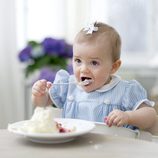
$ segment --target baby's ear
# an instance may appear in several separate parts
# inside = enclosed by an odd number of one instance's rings
[[[112,66],[112,70],[111,73],[113,74],[120,68],[121,64],[121,60],[119,59],[115,61]]]

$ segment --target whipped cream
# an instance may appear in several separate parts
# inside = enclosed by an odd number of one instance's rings
[[[37,107],[34,111],[33,115],[30,120],[27,121],[22,128],[24,129],[21,129],[27,132],[34,133],[47,133],[51,132],[55,133],[57,132],[58,134],[59,130],[59,129],[56,122],[53,119],[53,108],[51,107],[44,107],[46,108],[41,107]]]

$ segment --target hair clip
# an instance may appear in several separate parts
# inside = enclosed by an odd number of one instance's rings
[[[95,26],[96,22],[95,22],[93,23],[92,23],[87,26],[83,29],[83,31],[87,31],[86,34],[92,34],[94,32],[98,31],[98,27]]]

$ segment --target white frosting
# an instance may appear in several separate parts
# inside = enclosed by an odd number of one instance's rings
[[[34,113],[31,119],[27,122],[26,123],[23,128],[23,130],[24,130],[31,133],[41,133],[58,132],[58,127],[57,129],[56,123],[53,119],[53,108],[51,107],[47,107],[45,108],[41,107],[37,107],[34,111]]]

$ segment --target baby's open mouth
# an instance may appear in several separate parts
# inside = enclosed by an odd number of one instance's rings
[[[83,86],[86,86],[92,83],[93,81],[91,78],[87,77],[81,77],[81,82],[79,83]]]

